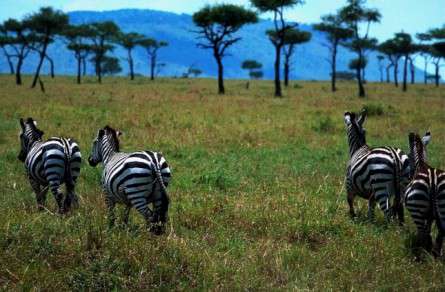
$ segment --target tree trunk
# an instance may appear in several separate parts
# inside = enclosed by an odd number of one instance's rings
[[[437,88],[439,85],[440,77],[439,72],[440,64],[439,60],[436,64],[435,62],[435,84]]]
[[[288,57],[285,57],[284,68],[284,86],[287,87],[288,87],[289,83],[289,76],[290,68],[289,61]]]
[[[10,70],[10,74],[13,75],[15,74],[14,68],[13,64],[11,60],[11,56],[7,51],[5,47],[2,47],[2,48],[4,52],[5,57],[6,55],[8,65]]]
[[[16,69],[15,75],[16,77],[16,84],[18,85],[22,85],[21,70],[23,63],[23,58],[22,56],[18,56],[18,59]]]
[[[331,68],[331,88],[332,92],[335,92],[336,90],[336,60],[337,50],[337,46],[335,43],[333,49],[332,53]]]
[[[221,94],[225,94],[224,82],[223,77],[223,66],[221,57],[219,54],[215,53],[214,55],[217,62],[218,68],[218,93]]]
[[[387,66],[386,69],[386,82],[389,83],[391,82],[390,77],[390,69],[392,66],[391,64]]]
[[[50,65],[50,74],[51,78],[54,78],[55,77],[54,68],[54,63],[52,59],[50,57],[46,56],[46,58],[48,61]]]
[[[128,49],[128,59],[129,63],[130,75],[131,80],[134,80],[134,67],[133,60],[131,52],[131,49]]]
[[[155,76],[156,59],[156,54],[154,53],[151,54],[150,69],[150,80],[154,80]]]
[[[275,51],[276,55],[275,56],[274,71],[275,79],[274,77],[275,89],[275,97],[282,97],[281,85],[280,78],[280,66],[281,50],[282,46],[280,45],[275,45]]]
[[[425,57],[424,60],[425,61],[424,68],[424,84],[426,85],[428,82],[428,72],[427,74],[428,64],[427,57]]]
[[[405,93],[407,90],[407,76],[408,72],[407,74],[408,68],[408,56],[406,56],[404,57],[404,61],[403,78],[403,87],[402,89]]]
[[[383,74],[384,76],[383,71],[383,67],[381,64],[379,67],[380,79],[380,83],[383,83],[384,81],[384,79]]]
[[[49,41],[49,37],[48,34],[45,38],[42,51],[40,53],[40,59],[35,73],[34,78],[32,83],[31,88],[33,88],[36,86],[40,73],[41,68],[46,55],[46,51],[48,46]]]
[[[411,80],[411,84],[415,84],[415,67],[412,59],[411,58],[409,59],[410,63],[410,70]]]
[[[82,75],[85,76],[86,76],[86,56],[82,57],[82,64],[83,70]]]
[[[98,81],[101,85],[102,81],[102,56],[97,60],[96,69],[97,73]]]
[[[396,87],[398,87],[398,59],[394,64],[394,82]]]
[[[76,57],[77,61],[77,84],[81,84],[81,75],[82,59],[80,55],[79,55]]]
[[[365,90],[363,84],[361,70],[361,65],[363,61],[362,53],[363,52],[359,51],[358,58],[359,62],[359,66],[357,67],[356,74],[359,90],[359,97],[365,97]]]

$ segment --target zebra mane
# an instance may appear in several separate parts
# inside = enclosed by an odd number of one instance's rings
[[[358,149],[366,144],[366,137],[364,128],[362,126],[366,116],[366,112],[362,112],[362,114],[357,119],[357,115],[353,112],[346,112],[344,115],[347,128],[348,143],[349,145],[351,155]]]
[[[118,134],[119,132],[107,125],[106,125],[103,130],[104,130],[104,134],[109,134],[107,133],[111,134],[107,136],[111,136],[111,140],[115,147],[115,149],[114,150],[118,152],[120,151],[120,145],[118,137]]]
[[[37,128],[36,123],[31,117],[28,117],[24,123],[23,119],[20,119],[20,123],[22,128],[22,131],[25,135],[27,131],[26,132],[27,127],[31,130],[30,133],[31,134],[28,138],[33,141],[37,141],[41,140],[44,133],[43,131]]]
[[[415,166],[415,168],[419,167],[421,164],[425,163],[425,156],[424,145],[419,135],[414,133],[410,133],[409,136],[410,153],[411,165]]]

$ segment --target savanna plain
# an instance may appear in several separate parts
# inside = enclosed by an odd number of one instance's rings
[[[141,77],[132,82],[124,78],[107,78],[101,86],[91,79],[79,86],[72,77],[45,78],[46,93],[29,89],[30,77],[25,77],[25,86],[17,87],[12,77],[0,76],[0,290],[111,290],[115,289],[208,290],[266,290],[273,289],[296,290],[445,290],[445,267],[442,259],[435,260],[427,255],[422,262],[415,262],[411,249],[415,228],[407,212],[405,226],[385,225],[381,212],[376,208],[376,223],[366,220],[366,201],[356,198],[357,219],[352,220],[348,214],[344,182],[348,151],[343,115],[345,111],[357,111],[366,106],[370,115],[365,124],[368,144],[372,146],[392,145],[408,151],[408,132],[431,130],[433,139],[428,149],[430,164],[437,167],[445,168],[445,90],[428,85],[412,85],[406,93],[390,84],[367,83],[368,98],[357,98],[355,83],[338,83],[339,91],[332,94],[328,82],[295,82],[284,92],[285,98],[274,98],[272,81],[251,82],[249,90],[245,89],[245,81],[227,81],[227,95],[216,95],[216,81],[203,79],[160,79],[153,82]],[[100,185],[101,167],[93,168],[86,162],[97,130],[107,124],[122,131],[121,146],[122,151],[149,150],[162,151],[171,165],[173,178],[169,191],[171,202],[166,233],[160,236],[149,234],[140,215],[132,210],[129,226],[120,225],[108,230],[104,199]],[[83,156],[81,175],[76,188],[81,206],[64,216],[57,215],[54,198],[48,193],[47,210],[39,213],[22,163],[16,158],[19,151],[19,118],[29,116],[37,120],[47,139],[52,136],[71,136],[79,142]]]

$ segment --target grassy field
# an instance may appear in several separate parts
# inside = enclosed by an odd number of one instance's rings
[[[285,99],[272,98],[272,81],[253,82],[249,91],[244,88],[245,81],[227,81],[227,96],[216,96],[216,82],[212,80],[163,79],[152,82],[142,78],[131,82],[122,78],[107,78],[102,86],[91,80],[80,86],[74,85],[74,78],[58,77],[54,80],[46,79],[46,95],[27,86],[16,87],[11,76],[1,76],[0,85],[0,289],[65,290],[158,289],[265,290],[271,288],[321,290],[445,290],[445,267],[442,261],[429,258],[420,263],[414,261],[409,248],[415,228],[406,213],[408,224],[403,227],[384,225],[381,212],[377,209],[377,223],[366,222],[366,202],[360,198],[356,200],[359,218],[353,221],[349,218],[343,181],[348,154],[343,115],[345,110],[357,111],[366,105],[371,114],[366,124],[368,144],[397,146],[408,151],[408,132],[431,130],[434,138],[429,148],[429,158],[432,165],[443,168],[445,148],[445,89],[421,85],[412,86],[406,94],[390,85],[367,84],[369,98],[357,99],[355,83],[340,83],[338,93],[332,94],[328,83],[301,82],[285,91]],[[106,210],[100,186],[101,167],[91,169],[86,162],[96,131],[107,124],[123,131],[122,146],[123,151],[144,150],[161,150],[172,166],[173,180],[170,188],[171,204],[167,234],[157,237],[146,232],[141,218],[133,209],[128,227],[118,226],[110,231],[106,227]],[[80,144],[84,159],[77,191],[80,198],[80,208],[63,217],[53,214],[56,210],[54,198],[48,193],[48,211],[39,213],[22,164],[16,158],[19,151],[19,117],[34,117],[47,137],[62,135],[74,137]]]

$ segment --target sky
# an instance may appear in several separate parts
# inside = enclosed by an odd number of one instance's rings
[[[43,6],[52,6],[66,12],[78,10],[93,10],[97,11],[127,8],[153,9],[178,13],[184,13],[191,14],[207,4],[226,3],[238,4],[250,7],[249,0],[227,0],[223,1],[207,0],[129,0],[125,1],[119,0],[8,0],[0,0],[0,21],[10,18],[20,18],[34,11]],[[445,0],[368,0],[368,7],[378,8],[382,15],[381,23],[373,25],[371,29],[371,35],[382,41],[393,36],[394,32],[404,31],[412,34],[427,31],[428,29],[445,25]],[[319,22],[321,15],[332,13],[345,4],[346,0],[306,0],[304,5],[293,8],[286,12],[286,17],[290,20],[302,23],[312,23]]]

